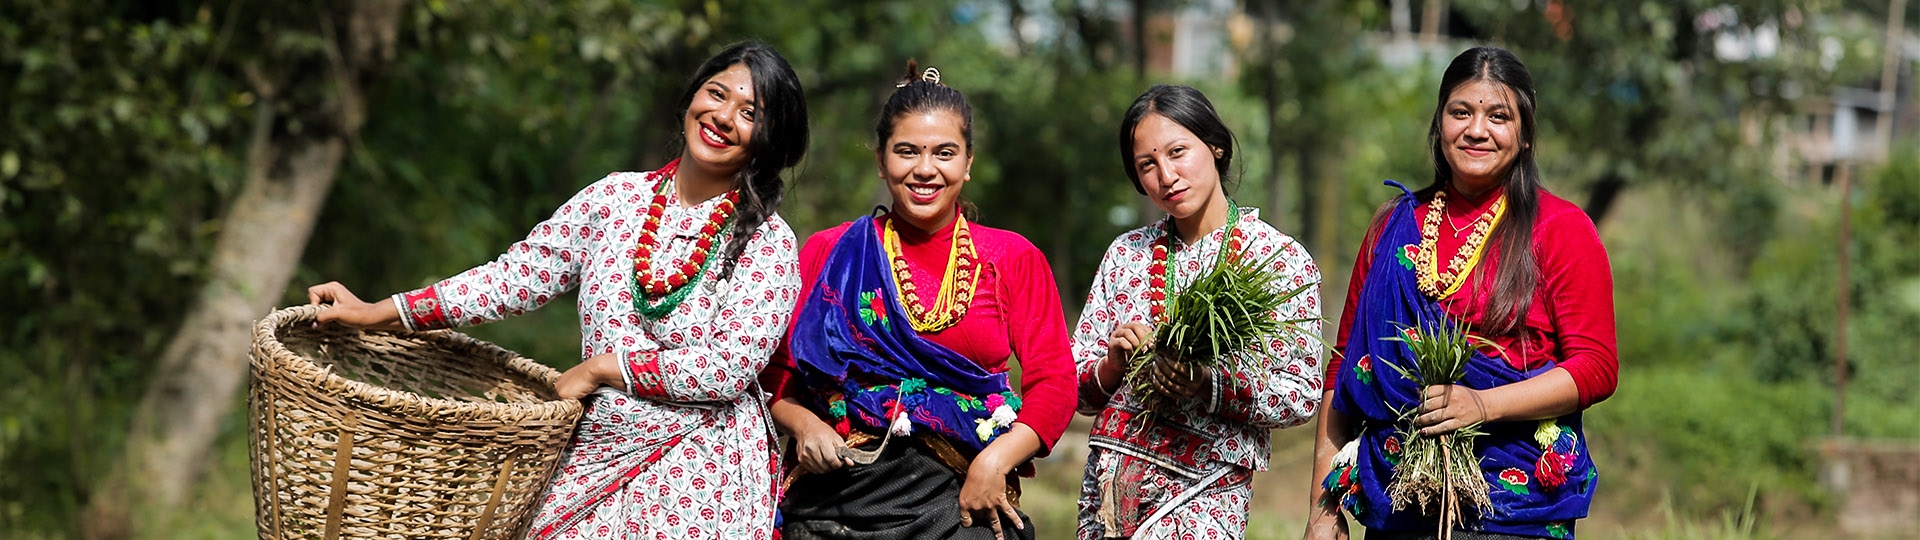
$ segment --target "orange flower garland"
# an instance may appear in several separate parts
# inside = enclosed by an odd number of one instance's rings
[[[1495,201],[1491,209],[1474,220],[1472,232],[1464,241],[1459,251],[1448,261],[1447,268],[1443,271],[1439,268],[1436,256],[1440,222],[1443,218],[1447,192],[1443,189],[1435,193],[1421,228],[1421,242],[1413,261],[1419,289],[1428,296],[1437,299],[1443,299],[1458,291],[1464,282],[1464,278],[1481,260],[1490,231],[1497,225],[1504,213],[1504,195]]]

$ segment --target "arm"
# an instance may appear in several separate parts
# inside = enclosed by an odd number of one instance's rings
[[[1305,423],[1317,408],[1322,390],[1322,377],[1317,365],[1321,347],[1318,337],[1321,325],[1318,286],[1321,281],[1320,273],[1307,251],[1296,242],[1287,241],[1281,248],[1270,270],[1288,277],[1275,284],[1278,289],[1287,290],[1311,284],[1311,288],[1292,298],[1270,316],[1287,319],[1311,319],[1271,341],[1269,350],[1279,356],[1269,359],[1264,370],[1240,370],[1214,373],[1217,392],[1210,393],[1208,400],[1218,397],[1211,410],[1223,418],[1268,429],[1286,428]]]
[[[1023,454],[1006,456],[1013,460],[1009,467],[1023,463],[1035,455],[1045,456],[1064,432],[1072,416],[1076,401],[1074,363],[1057,286],[1045,255],[1029,244],[1000,266],[998,298],[1007,299],[999,304],[1006,311],[1007,331],[1013,354],[1021,368],[1021,406],[1015,424],[1028,426],[1026,431],[1036,435],[1038,446]]]
[[[1355,310],[1368,272],[1372,265],[1374,252],[1378,240],[1384,231],[1386,222],[1396,203],[1391,200],[1378,208],[1364,237],[1349,274],[1348,289],[1341,316],[1334,338],[1334,354],[1329,355],[1326,363],[1324,387],[1331,389],[1335,384],[1335,380],[1344,357],[1344,353],[1353,322]]]
[[[1330,405],[1321,408],[1318,417],[1314,442],[1314,456],[1310,486],[1310,502],[1305,539],[1343,539],[1347,537],[1348,528],[1337,499],[1330,499],[1321,481],[1331,472],[1333,456],[1352,439],[1345,415]],[[1322,394],[1322,403],[1332,403],[1334,391],[1330,388]]]
[[[847,449],[844,438],[823,418],[800,401],[807,391],[801,380],[790,351],[793,326],[833,246],[844,228],[837,228],[817,233],[808,239],[802,249],[799,261],[801,281],[800,296],[794,307],[794,317],[790,318],[787,333],[760,376],[761,384],[772,393],[770,411],[777,429],[793,439],[798,470],[808,474],[825,473],[854,463],[842,453]]]
[[[1323,484],[1324,479],[1331,473],[1334,456],[1353,439],[1347,417],[1333,405],[1339,372],[1356,311],[1375,247],[1394,203],[1390,201],[1378,209],[1363,239],[1348,281],[1348,290],[1336,336],[1336,344],[1324,368],[1324,391],[1316,422],[1312,474],[1309,480],[1310,504],[1304,538],[1308,540],[1343,540],[1348,538],[1348,525],[1336,498],[1330,498]]]
[[[608,177],[575,194],[548,219],[533,227],[526,239],[515,243],[492,262],[478,266],[424,288],[393,295],[392,302],[400,308],[401,322],[414,331],[466,326],[496,321],[537,309],[579,284],[580,267],[587,260],[589,243],[599,229],[599,217],[612,211],[609,199],[616,188],[638,180],[624,175]]]
[[[1113,334],[1120,323],[1109,281],[1121,279],[1114,257],[1122,248],[1124,238],[1113,243],[1096,272],[1087,300],[1073,334],[1072,350],[1078,399],[1077,410],[1082,415],[1095,415],[1105,408],[1112,396],[1123,385],[1124,359],[1108,360],[1113,355],[1109,345],[1115,340]],[[1126,337],[1142,342],[1130,333]],[[1145,335],[1150,336],[1151,330],[1147,328]]]
[[[681,348],[655,349],[621,345],[614,351],[633,386],[630,390],[635,396],[667,402],[710,402],[734,400],[745,394],[765,366],[787,327],[798,295],[799,281],[793,236],[779,219],[769,219],[749,243],[724,294],[719,299],[720,313],[703,327],[704,341]]]
[[[1423,434],[1442,434],[1476,422],[1524,421],[1557,417],[1577,412],[1611,395],[1616,387],[1618,366],[1613,313],[1612,282],[1606,256],[1592,223],[1576,210],[1541,220],[1535,255],[1542,269],[1542,294],[1555,325],[1555,347],[1561,356],[1557,367],[1533,378],[1479,392],[1459,385],[1429,388],[1417,422]]]
[[[799,320],[799,316],[824,266],[824,262],[846,227],[837,227],[816,233],[808,238],[801,248],[798,262],[800,285],[790,318],[780,343],[770,358],[768,364],[759,376],[762,387],[771,393],[770,403],[779,402],[786,398],[800,396],[806,391],[797,367],[791,355],[791,343],[793,330]]]
[[[997,538],[1004,538],[1002,520],[1003,515],[1017,529],[1025,529],[1015,508],[1006,496],[1006,479],[1013,470],[1043,448],[1040,435],[1024,422],[1015,422],[1009,431],[999,436],[974,458],[963,484],[960,499],[962,527],[971,527],[976,519],[985,520],[991,525]]]
[[[855,464],[844,452],[847,448],[845,441],[823,418],[792,397],[774,401],[769,408],[777,428],[794,439],[798,467],[803,473],[812,474],[824,473]]]
[[[634,181],[624,176],[610,176],[575,194],[571,199],[546,220],[534,227],[525,239],[510,246],[499,258],[424,288],[395,295],[375,303],[364,303],[337,282],[310,287],[309,301],[316,304],[331,303],[335,308],[320,312],[319,323],[339,323],[359,328],[389,330],[425,330],[471,325],[498,320],[539,307],[577,284],[579,269],[587,254],[585,245],[598,226],[597,217],[608,208],[603,199],[618,183]]]

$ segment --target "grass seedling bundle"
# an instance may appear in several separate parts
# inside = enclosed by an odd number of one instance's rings
[[[1178,295],[1171,295],[1166,301],[1165,320],[1155,326],[1152,348],[1133,351],[1126,378],[1131,387],[1131,395],[1141,402],[1148,412],[1174,410],[1179,405],[1153,388],[1146,375],[1153,355],[1168,355],[1192,368],[1212,368],[1228,373],[1238,370],[1265,370],[1265,359],[1276,353],[1269,345],[1275,335],[1314,318],[1284,318],[1276,315],[1281,306],[1319,284],[1311,283],[1283,289],[1282,276],[1269,270],[1269,261],[1252,261],[1237,252],[1225,257]]]
[[[1453,528],[1467,518],[1484,513],[1493,507],[1489,495],[1491,487],[1482,476],[1479,457],[1474,453],[1474,438],[1485,434],[1477,423],[1437,437],[1420,436],[1413,420],[1420,413],[1417,405],[1413,410],[1402,412],[1399,422],[1404,439],[1402,456],[1387,490],[1396,512],[1411,506],[1420,508],[1423,513],[1440,515],[1438,538],[1448,539]],[[1414,355],[1415,365],[1411,368],[1387,363],[1403,376],[1420,384],[1420,396],[1425,396],[1429,386],[1457,384],[1464,376],[1475,349],[1482,346],[1498,347],[1486,339],[1471,335],[1469,326],[1423,321],[1418,328],[1401,325],[1401,336],[1387,339],[1405,343]]]

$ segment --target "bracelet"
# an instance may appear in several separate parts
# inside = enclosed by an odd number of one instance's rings
[[[1209,383],[1210,397],[1208,403],[1207,412],[1211,414],[1217,411],[1220,401],[1220,378],[1218,369],[1209,369],[1210,385]]]
[[[390,297],[390,298],[399,316],[399,320],[404,329],[409,332],[416,332],[412,319],[409,315],[406,306],[406,293],[397,293]]]
[[[619,369],[624,387],[619,390],[631,394],[634,388],[632,375],[628,367],[628,362],[624,361],[624,354],[615,356],[619,365]]]
[[[1097,389],[1102,393],[1110,396],[1117,392],[1119,388],[1108,390],[1100,378],[1101,366],[1097,363],[1092,369],[1092,377]]]

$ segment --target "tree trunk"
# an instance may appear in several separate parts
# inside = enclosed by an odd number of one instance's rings
[[[1299,193],[1297,206],[1299,219],[1299,228],[1292,234],[1303,243],[1311,242],[1315,239],[1320,224],[1318,219],[1320,198],[1318,194],[1320,190],[1319,163],[1317,155],[1324,151],[1325,144],[1320,142],[1308,142],[1294,146],[1297,148],[1295,164],[1298,170]],[[1320,247],[1309,244],[1309,248]],[[1309,102],[1303,99],[1303,105]]]
[[[1588,187],[1587,201],[1583,209],[1593,223],[1597,226],[1604,221],[1621,192],[1625,190],[1626,184],[1625,178],[1615,171],[1609,171]]]
[[[400,0],[364,0],[333,8],[349,22],[343,32],[334,31],[331,15],[322,17],[323,35],[330,39],[326,69],[287,73],[282,81],[273,81],[251,68],[246,70],[260,96],[244,185],[224,221],[209,266],[209,277],[178,333],[163,354],[153,382],[135,411],[125,449],[88,503],[81,535],[92,539],[149,536],[184,502],[205,462],[207,452],[236,401],[237,390],[247,375],[251,323],[281,298],[302,253],[347,148],[365,118],[364,87],[374,70],[391,58],[402,5]],[[303,121],[304,129],[288,129],[291,121]]]
[[[1312,236],[1301,240],[1317,260],[1332,261],[1339,255],[1340,220],[1344,190],[1342,183],[1344,172],[1343,162],[1339,160],[1327,160],[1319,172],[1318,177],[1312,180],[1318,187],[1312,204],[1317,208],[1313,215],[1315,219],[1311,229]],[[1350,155],[1343,150],[1338,155]]]
[[[1132,12],[1133,18],[1131,28],[1135,45],[1135,74],[1137,78],[1145,79],[1149,53],[1149,46],[1147,36],[1147,30],[1149,6],[1147,0],[1132,0]]]

